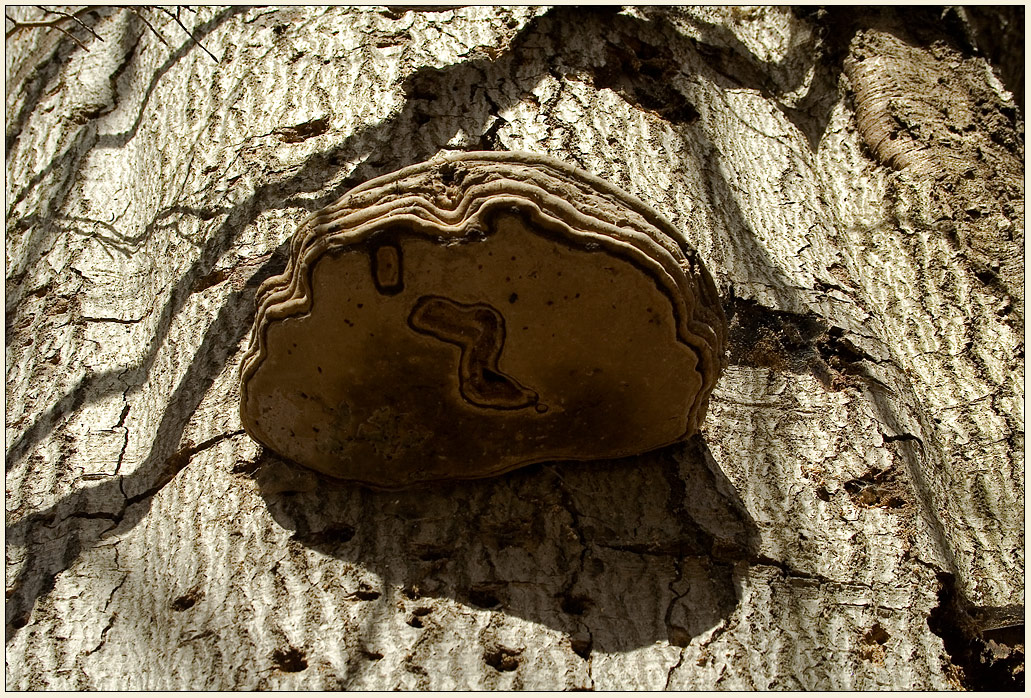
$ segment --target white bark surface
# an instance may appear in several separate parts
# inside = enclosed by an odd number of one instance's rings
[[[204,8],[183,19],[218,64],[170,22],[160,25],[167,47],[128,11],[98,11],[88,53],[56,32],[24,31],[7,40],[6,434],[7,532],[6,684],[9,689],[589,688],[932,689],[976,686],[964,649],[986,642],[992,618],[1023,613],[1023,130],[1010,97],[984,60],[947,44],[898,45],[890,27],[857,31],[837,69],[820,48],[819,16],[799,17],[786,9],[594,12],[572,9],[464,7],[442,12],[392,12],[379,8]],[[253,318],[255,286],[283,268],[289,239],[301,220],[355,184],[449,150],[523,150],[555,156],[615,183],[655,207],[686,233],[716,278],[732,321],[730,367],[716,387],[701,436],[684,445],[614,462],[533,466],[497,478],[383,494],[324,479],[263,451],[241,430],[238,369]],[[857,98],[894,89],[901,84],[938,85],[934,106],[896,98],[894,129],[948,167],[917,164],[871,141],[881,111],[856,109]],[[963,146],[942,144],[957,114]]]

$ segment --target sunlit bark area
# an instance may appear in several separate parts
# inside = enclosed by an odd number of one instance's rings
[[[1023,66],[1023,9],[577,8],[199,7],[193,12],[95,7],[51,27],[6,26],[6,685],[8,689],[928,689],[1023,688],[1024,505]],[[673,222],[712,271],[730,324],[729,366],[716,386],[700,433],[685,443],[622,460],[536,464],[504,475],[384,493],[317,475],[264,449],[244,432],[239,412],[240,366],[254,319],[256,288],[286,267],[291,236],[305,218],[358,184],[443,153],[474,150],[523,151],[556,157],[634,194]],[[34,8],[8,8],[13,21],[54,20]]]

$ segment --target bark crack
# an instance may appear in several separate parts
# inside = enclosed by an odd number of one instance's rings
[[[172,454],[166,461],[171,466],[160,478],[156,484],[140,493],[127,498],[123,513],[128,507],[145,500],[155,495],[169,483],[180,472],[187,466],[192,458],[199,453],[211,448],[225,440],[245,433],[243,428],[235,431],[218,435],[196,445],[187,446]]]
[[[129,440],[129,430],[125,425],[125,421],[130,409],[129,402],[124,392],[122,398],[126,401],[117,423],[114,428],[120,428],[124,429],[123,442],[116,462],[115,475],[119,475],[127,449]]]
[[[669,668],[663,690],[670,690],[671,685],[674,674],[676,671],[682,664],[684,660],[686,652],[686,647],[681,647],[679,651],[679,655],[676,663]]]
[[[101,632],[99,642],[93,649],[86,652],[86,655],[91,655],[101,650],[106,643],[108,634],[117,619],[117,613],[112,613],[108,618],[105,626]],[[129,575],[125,573],[119,583],[113,588],[104,605],[105,613],[110,606],[116,593],[120,590],[127,580]],[[115,550],[116,560],[116,568],[117,566],[117,549]]]
[[[570,645],[574,652],[585,661],[591,689],[593,689],[595,682],[591,672],[592,668],[593,633],[582,617],[591,604],[589,598],[575,593],[581,575],[585,569],[586,559],[589,549],[583,529],[580,512],[576,508],[572,493],[568,485],[554,467],[548,465],[548,469],[557,480],[562,507],[569,512],[572,522],[571,528],[577,537],[581,550],[580,550],[578,566],[572,570],[569,581],[559,593],[560,607],[563,612],[576,617],[576,623],[579,629],[569,635]]]
[[[74,518],[111,520],[112,524],[103,533],[108,533],[119,525],[130,507],[154,496],[175,478],[189,463],[192,458],[199,453],[211,448],[225,440],[246,433],[241,429],[231,432],[218,435],[196,445],[190,445],[180,449],[166,459],[168,466],[160,476],[155,484],[141,492],[131,496],[127,494],[124,487],[125,477],[119,475],[119,489],[124,499],[122,507],[116,512],[79,512],[73,513],[63,519]]]
[[[793,568],[788,564],[782,561],[774,559],[764,555],[758,555],[748,561],[749,566],[764,566],[773,567],[779,570],[783,575],[787,579],[795,578],[815,581],[820,584],[837,585],[846,584],[858,586],[870,589],[874,588],[869,584],[851,580],[838,580],[829,578],[820,574],[807,572]]]
[[[683,648],[689,644],[691,639],[688,632],[684,629],[673,624],[672,616],[677,602],[684,597],[686,593],[678,593],[674,587],[683,580],[683,568],[680,557],[673,557],[673,564],[676,572],[674,577],[667,586],[671,594],[664,616],[664,623],[669,643],[681,647],[681,657],[676,666],[683,660]],[[666,686],[667,690],[675,667],[668,673]]]
[[[129,319],[110,317],[95,317],[82,315],[77,319],[87,322],[107,322],[130,325],[140,323],[145,318],[133,319]]]

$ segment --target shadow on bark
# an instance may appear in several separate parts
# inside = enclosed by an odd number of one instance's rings
[[[55,233],[51,228],[43,224],[49,213],[57,213],[76,182],[76,176],[88,156],[97,148],[121,148],[136,135],[152,95],[162,77],[175,66],[193,49],[200,50],[192,39],[188,38],[155,71],[143,94],[133,126],[121,133],[98,134],[100,125],[95,117],[116,109],[121,96],[115,92],[113,104],[104,105],[104,111],[96,114],[78,129],[67,147],[14,193],[7,202],[9,215],[25,197],[49,178],[64,178],[54,183],[54,190],[44,203],[37,202],[32,213],[14,222],[17,227]],[[122,64],[111,78],[116,85],[120,73],[131,65],[139,39],[139,34],[132,35],[128,25],[119,37],[108,37],[109,41],[121,42],[123,54]],[[234,7],[221,12],[194,30],[194,35],[199,39],[209,35],[234,16],[246,11],[246,7]],[[15,144],[29,116],[19,114],[19,124],[6,137]],[[50,240],[45,238],[24,246],[29,253],[48,249]],[[24,270],[37,259],[13,261],[7,268]],[[41,71],[41,79],[53,80],[54,76],[50,70]],[[31,91],[38,88],[34,82],[25,87]],[[51,205],[56,203],[57,208],[52,211]]]
[[[342,143],[312,156],[297,172],[282,180],[266,182],[244,201],[228,210],[215,206],[205,215],[226,214],[221,224],[211,232],[195,263],[178,279],[161,310],[155,333],[141,363],[87,376],[35,420],[8,448],[5,466],[9,469],[52,433],[66,415],[115,393],[130,396],[145,385],[174,319],[187,302],[199,280],[206,279],[224,253],[230,249],[237,234],[264,211],[298,205],[312,211],[334,200],[340,193],[328,193],[313,200],[294,198],[301,193],[318,191],[339,175],[345,166],[367,152],[369,157],[342,180],[340,189],[429,158],[460,131],[485,134],[472,148],[494,149],[487,127],[494,116],[510,103],[490,97],[530,90],[551,70],[556,56],[606,78],[589,56],[564,50],[575,23],[592,22],[600,36],[614,29],[624,37],[647,33],[656,44],[670,30],[656,31],[652,22],[614,15],[613,8],[589,12],[560,7],[528,23],[505,53],[495,59],[481,58],[440,69],[422,67],[405,81],[406,102],[401,112],[384,123],[367,126]],[[6,635],[8,639],[29,621],[35,601],[53,588],[56,576],[70,567],[81,553],[112,534],[129,531],[148,513],[151,497],[188,465],[191,448],[178,443],[195,409],[248,330],[253,312],[253,286],[228,296],[168,402],[148,455],[131,474],[74,491],[47,509],[24,516],[6,527],[8,545],[27,547],[26,562],[12,583],[6,606]],[[84,154],[94,147],[119,147],[134,135],[136,126],[125,133],[97,137],[93,131],[95,141],[88,147],[78,141],[54,162],[75,171]],[[287,241],[249,282],[252,286],[282,269]],[[646,90],[622,89],[621,94],[646,109],[655,80],[644,83]],[[195,33],[201,38],[233,13],[223,13]],[[166,71],[194,44],[184,44],[158,71]],[[469,586],[468,592],[483,601],[490,598],[489,581],[486,587]],[[487,91],[487,87],[514,80],[520,89]],[[506,549],[504,526],[496,531],[498,550]],[[577,592],[571,589],[566,608],[578,608]],[[453,103],[487,107],[455,112]],[[479,489],[491,485],[465,484],[452,487]],[[618,579],[629,584],[635,576],[628,573]],[[704,559],[703,546],[689,549]],[[151,80],[144,105],[157,81]],[[721,573],[729,580],[728,562]],[[536,526],[548,522],[537,517]],[[23,192],[42,179],[37,177]],[[399,159],[391,153],[407,153]],[[615,638],[605,644],[619,645]]]
[[[532,466],[490,479],[439,484],[395,492],[379,492],[325,477],[267,453],[250,470],[273,518],[301,544],[340,560],[352,561],[377,574],[385,586],[401,586],[409,625],[419,628],[434,624],[432,599],[447,598],[472,608],[496,610],[544,625],[568,635],[572,649],[586,659],[592,650],[618,653],[664,641],[683,646],[727,620],[739,601],[732,574],[735,564],[752,558],[758,549],[758,531],[733,488],[717,466],[700,435],[688,442],[633,458],[585,463],[569,462]],[[358,600],[376,600],[385,590],[369,587],[356,590]]]
[[[268,494],[269,511],[304,544],[364,563],[403,583],[412,597],[445,596],[480,607],[496,607],[570,633],[575,651],[627,649],[665,638],[682,645],[724,620],[737,604],[730,571],[757,547],[756,528],[700,439],[686,446],[666,449],[628,463],[534,466],[495,480],[453,484],[399,494],[381,494],[355,488],[294,495]],[[661,22],[559,7],[527,24],[503,55],[417,71],[404,84],[407,99],[401,112],[384,122],[367,126],[340,144],[313,155],[297,172],[262,185],[248,198],[229,209],[211,207],[226,216],[203,245],[196,261],[177,281],[165,301],[142,362],[86,377],[35,420],[7,449],[8,469],[51,434],[67,414],[112,394],[131,395],[144,387],[175,318],[239,234],[264,211],[292,207],[317,210],[358,182],[430,158],[460,132],[484,135],[470,149],[496,149],[488,127],[509,103],[499,97],[531,90],[559,59],[593,74],[599,86],[608,82],[632,104],[654,111],[670,59],[660,47],[680,35]],[[196,408],[251,326],[254,285],[282,269],[288,242],[284,242],[243,290],[228,295],[169,400],[147,456],[130,474],[72,492],[47,509],[24,516],[6,527],[8,545],[26,547],[26,562],[8,589],[5,630],[8,639],[29,622],[34,604],[81,555],[109,535],[128,532],[148,513],[152,496],[175,477],[204,444],[181,446],[181,438]],[[636,86],[611,83],[612,76],[587,56],[565,50],[570,26],[593,24],[597,36],[647,37],[658,71]],[[341,189],[311,199],[297,195],[321,190],[336,179]],[[690,121],[693,110],[685,102],[671,114]],[[89,146],[119,146],[120,134]],[[638,613],[647,600],[666,599],[658,607]],[[344,168],[364,156],[364,162],[341,177]],[[60,166],[77,169],[81,157],[65,162]],[[389,538],[377,527],[394,528],[397,537]],[[425,617],[413,614],[413,622],[429,623]]]
[[[405,81],[406,103],[400,113],[382,123],[364,127],[340,144],[313,155],[295,175],[262,185],[250,198],[231,208],[216,206],[196,212],[204,220],[225,214],[222,224],[210,232],[195,263],[179,280],[162,308],[156,331],[143,360],[135,366],[121,367],[86,377],[34,421],[7,448],[5,461],[8,469],[50,434],[63,417],[85,405],[117,392],[133,393],[144,383],[175,316],[186,303],[197,280],[206,277],[233,242],[235,235],[265,210],[300,205],[312,212],[334,200],[341,192],[332,192],[313,200],[293,200],[298,193],[317,191],[338,176],[345,165],[364,153],[369,156],[340,183],[343,190],[372,177],[428,159],[460,132],[484,134],[479,142],[468,144],[469,149],[501,149],[493,140],[489,125],[498,112],[512,105],[500,96],[529,92],[559,59],[592,75],[599,87],[610,86],[637,107],[654,112],[654,101],[661,98],[674,101],[672,117],[690,117],[694,108],[676,91],[662,85],[671,72],[682,70],[667,49],[656,48],[679,36],[688,52],[698,43],[679,35],[665,19],[643,20],[615,14],[619,7],[588,10],[560,7],[529,22],[504,54],[494,59],[481,58],[442,68],[420,68]],[[574,27],[592,23],[598,36],[612,35],[621,43],[617,57],[644,56],[645,63],[636,85],[612,82],[613,65],[597,64],[595,58],[569,48]],[[80,161],[94,148],[119,148],[134,136],[158,78],[150,81],[135,124],[126,132],[97,136],[93,127],[82,128],[74,143],[14,198],[18,199],[50,170],[77,172]],[[201,39],[237,12],[238,8],[218,15],[194,32]],[[157,70],[160,77],[195,44],[190,39]],[[145,229],[144,237],[179,206],[160,211]],[[122,246],[140,243],[142,236],[117,240]],[[508,81],[516,83],[511,90],[488,89]],[[712,71],[709,77],[723,84],[727,79]],[[454,111],[453,105],[485,108]],[[392,153],[406,152],[400,159]],[[642,44],[639,37],[654,43]],[[41,243],[28,248],[46,247]]]

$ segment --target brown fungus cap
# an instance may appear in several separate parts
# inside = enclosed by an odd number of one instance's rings
[[[327,475],[394,489],[426,481],[488,477],[539,461],[613,458],[636,454],[685,439],[699,430],[711,391],[725,364],[727,324],[711,277],[696,254],[666,219],[636,198],[602,180],[552,158],[525,153],[475,152],[445,155],[362,184],[304,222],[293,238],[287,270],[262,284],[251,342],[242,365],[241,416],[249,435],[280,454]]]

